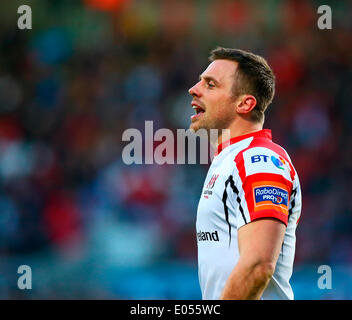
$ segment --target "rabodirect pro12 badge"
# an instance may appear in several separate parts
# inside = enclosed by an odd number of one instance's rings
[[[287,214],[288,210],[289,195],[288,194],[287,188],[284,184],[272,181],[264,181],[258,182],[253,184],[254,202],[254,207],[255,211],[261,210],[272,209],[280,209],[283,213]]]

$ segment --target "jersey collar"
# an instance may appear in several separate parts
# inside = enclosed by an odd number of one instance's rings
[[[225,148],[231,145],[243,140],[251,137],[256,138],[265,138],[271,140],[272,140],[272,134],[270,129],[263,129],[258,131],[243,135],[235,137],[232,138],[218,145],[215,155],[216,156]]]

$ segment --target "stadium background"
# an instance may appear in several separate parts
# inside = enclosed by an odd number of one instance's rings
[[[207,167],[199,165],[125,165],[121,160],[122,132],[128,128],[144,128],[144,120],[154,120],[154,128],[187,128],[192,111],[187,91],[207,64],[208,51],[218,45],[251,50],[266,57],[277,75],[277,96],[269,110],[265,126],[272,129],[274,139],[288,150],[299,174],[303,191],[303,211],[297,231],[297,247],[292,283],[296,299],[352,299],[352,203],[351,199],[352,91],[352,1],[195,1],[173,0],[157,1],[73,0],[27,1],[7,0],[0,3],[0,299],[200,299],[197,272],[195,222],[197,204]],[[333,14],[333,30],[317,29],[318,5],[330,4]],[[23,4],[31,5],[33,30],[17,29],[17,8]],[[32,267],[32,290],[19,290],[17,269],[21,264]],[[317,285],[319,265],[329,265],[332,269],[332,290],[320,290]]]

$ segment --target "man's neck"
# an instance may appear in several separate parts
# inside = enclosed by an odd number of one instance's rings
[[[263,129],[263,124],[262,122],[258,123],[254,123],[246,120],[240,119],[237,120],[239,121],[234,121],[230,126],[221,133],[219,134],[216,147],[222,143],[236,137],[248,134],[259,131]]]

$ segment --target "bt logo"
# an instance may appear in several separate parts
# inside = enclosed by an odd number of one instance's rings
[[[267,159],[270,157],[266,155],[255,155],[251,157],[251,161],[252,163],[261,162],[259,161],[264,160],[264,162],[267,162]]]

